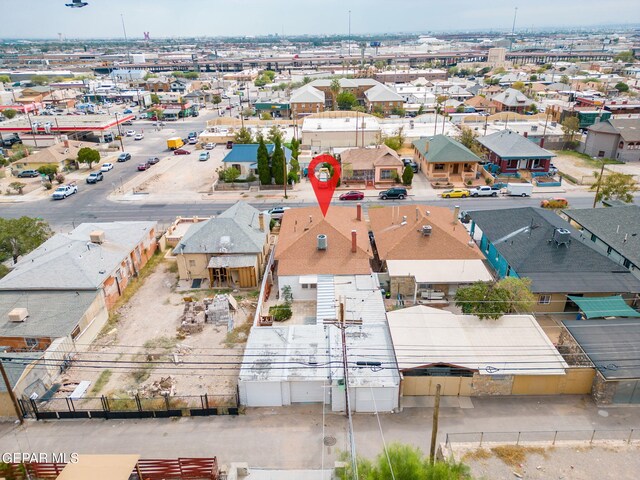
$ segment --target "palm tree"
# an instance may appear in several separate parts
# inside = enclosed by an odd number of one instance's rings
[[[339,94],[341,90],[339,79],[335,78],[334,78],[331,83],[329,88],[331,92],[333,105],[333,110],[337,110],[337,97]]]

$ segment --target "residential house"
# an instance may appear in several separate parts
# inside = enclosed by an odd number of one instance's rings
[[[145,89],[146,90],[153,93],[164,92],[171,92],[171,80],[166,77],[151,77],[153,78],[148,78],[146,82]]]
[[[190,81],[183,78],[173,78],[170,83],[170,91],[172,92],[184,94],[190,92]]]
[[[526,95],[518,90],[511,88],[509,88],[504,91],[492,97],[492,100],[496,106],[497,112],[503,112],[503,111],[519,113],[520,114],[524,114],[527,108],[531,106],[534,103]]]
[[[404,165],[395,151],[387,146],[383,144],[373,147],[347,149],[340,154],[342,182],[352,182],[363,183],[370,185],[389,183],[395,182],[396,178],[401,178],[404,169]]]
[[[558,351],[532,315],[505,315],[495,320],[480,320],[477,316],[456,314],[447,311],[421,305],[387,312],[389,327],[401,377],[403,396],[431,396],[435,394],[436,386],[441,385],[441,396],[456,396],[584,394],[589,393],[594,374],[591,368],[571,368]]]
[[[467,107],[470,107],[476,112],[486,113],[491,115],[495,113],[496,107],[494,103],[490,100],[485,97],[477,95],[477,96],[472,97],[465,100],[464,103]]]
[[[494,279],[484,262],[485,256],[469,237],[467,231],[457,218],[457,211],[453,212],[446,208],[421,205],[404,205],[396,207],[388,207],[369,209],[370,226],[375,244],[374,263],[381,279],[386,278],[386,289],[395,298],[399,295],[408,302],[417,303],[429,303],[434,300],[445,302],[447,298],[452,298],[458,288],[479,281],[489,282]]]
[[[324,111],[325,107],[325,93],[322,91],[310,85],[306,85],[293,92],[290,98],[290,107],[293,118],[298,118],[307,115]]]
[[[76,104],[78,99],[82,97],[83,93],[78,90],[72,89],[61,89],[52,91],[44,96],[42,102],[46,105],[51,105],[56,106],[62,108],[73,108]]]
[[[403,109],[404,103],[404,98],[383,84],[378,84],[369,89],[364,92],[364,104],[368,112],[380,113],[386,116],[393,114],[397,114]]]
[[[39,247],[21,259],[5,277],[0,280],[0,291],[68,291],[79,292],[83,291],[102,292],[106,307],[111,308],[121,296],[131,279],[135,277],[155,252],[156,246],[155,238],[157,225],[154,221],[122,221],[105,223],[83,223],[68,233],[54,235]]]
[[[20,96],[16,98],[16,102],[20,104],[42,103],[45,96],[50,94],[54,90],[49,86],[35,86],[21,89]]]
[[[448,89],[446,91],[446,95],[451,99],[458,100],[456,101],[462,102],[474,96],[474,95],[466,90],[466,89],[459,85],[453,85]]]
[[[42,166],[49,165],[56,166],[60,172],[74,165],[77,160],[79,150],[82,148],[91,148],[95,149],[96,144],[94,143],[70,140],[64,140],[64,141],[43,149],[34,152],[14,163],[12,167],[16,171],[31,169],[35,170]]]
[[[382,83],[402,83],[411,82],[422,78],[425,82],[435,80],[439,80],[446,81],[448,74],[447,70],[439,69],[415,69],[401,70],[394,69],[379,71],[374,74],[375,80],[376,80]]]
[[[208,283],[211,288],[227,287],[234,288],[246,288],[258,286],[263,273],[269,247],[269,217],[241,200],[216,217],[200,222],[192,223],[173,251],[177,261],[179,276],[182,280],[196,281],[196,284]]]
[[[468,212],[472,220],[471,232],[472,238],[480,238],[480,247],[499,278],[512,277],[531,279],[531,290],[536,296],[535,313],[549,313],[578,312],[578,307],[568,296],[598,296],[620,294],[630,303],[640,291],[640,281],[628,270],[594,248],[593,243],[552,211],[538,208],[527,207],[506,209]]]
[[[465,183],[469,180],[475,180],[478,172],[478,163],[482,160],[466,147],[457,141],[444,135],[436,135],[431,137],[421,138],[412,142],[414,150],[414,159],[428,179],[435,182]]]
[[[640,161],[640,118],[631,118],[619,119],[615,118],[599,122],[589,127],[587,131],[587,135],[583,152],[591,157],[610,158],[626,162],[635,161]]]
[[[380,82],[373,79],[363,78],[339,78],[338,81],[340,85],[341,91],[353,93],[358,101],[361,105],[365,105],[365,92],[374,86],[381,85]],[[333,94],[331,90],[332,79],[318,79],[306,84],[325,93],[325,109],[336,109],[333,104]]]
[[[487,156],[488,160],[499,167],[501,173],[513,174],[521,170],[525,170],[535,173],[547,173],[550,167],[551,161],[555,154],[543,148],[527,138],[509,129],[505,129],[486,136],[476,139],[487,151]]]
[[[282,219],[279,237],[275,252],[275,268],[280,296],[285,285],[289,285],[295,299],[314,299],[319,277],[323,275],[366,275],[371,273],[370,260],[373,256],[366,223],[363,219],[361,206],[347,207],[331,206],[324,217],[319,207],[305,207],[286,210]]]
[[[259,144],[234,144],[230,152],[224,157],[223,162],[226,168],[233,167],[240,171],[240,177],[245,178],[251,175],[258,176],[257,155]],[[287,147],[283,147],[287,164],[289,165],[291,158],[291,150]],[[275,144],[266,144],[268,154],[270,159],[275,149]]]
[[[571,224],[580,230],[581,235],[592,242],[601,251],[616,263],[629,269],[640,280],[640,207],[635,205],[611,207],[609,208],[569,209],[562,212],[564,217],[568,218]]]

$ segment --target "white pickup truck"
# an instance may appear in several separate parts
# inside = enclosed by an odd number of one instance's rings
[[[63,199],[73,194],[77,193],[78,189],[75,184],[64,185],[60,186],[56,189],[52,195],[53,200]]]
[[[496,190],[492,189],[492,187],[487,185],[488,186],[479,186],[472,189],[470,189],[470,194],[472,197],[487,196],[491,196],[496,197],[498,193]]]

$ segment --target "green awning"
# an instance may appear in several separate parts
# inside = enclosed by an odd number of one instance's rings
[[[601,297],[590,297],[568,296],[570,300],[577,304],[580,309],[588,319],[593,318],[616,317],[640,317],[640,313],[626,304],[621,295]]]

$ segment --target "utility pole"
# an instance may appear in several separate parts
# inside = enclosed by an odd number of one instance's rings
[[[598,181],[592,209],[593,208],[596,208],[597,203],[597,199],[600,191],[601,185],[603,178],[603,174],[605,165],[605,161],[603,159],[600,172],[600,175]]]
[[[12,387],[10,383],[4,367],[4,359],[0,359],[0,372],[4,381],[5,386],[7,391],[8,392],[14,407],[16,415],[20,423],[20,424],[24,424],[24,419],[19,406],[14,392]]]
[[[350,410],[348,390],[348,363],[347,358],[346,335],[346,329],[344,313],[344,303],[340,301],[339,308],[339,315],[338,322],[341,333],[342,346],[343,362],[344,378],[345,386],[345,412],[348,418],[350,415]]]
[[[431,440],[430,451],[430,464],[433,465],[435,460],[436,440],[437,440],[438,426],[439,415],[440,401],[441,385],[437,383],[436,388],[436,392],[434,409]]]

